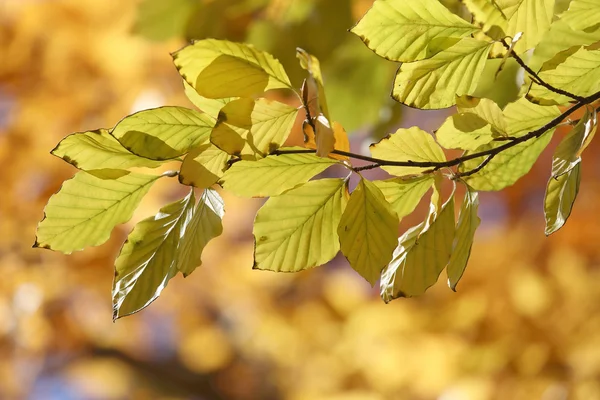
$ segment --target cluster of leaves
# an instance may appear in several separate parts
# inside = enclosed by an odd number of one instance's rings
[[[560,124],[574,125],[556,149],[545,200],[546,234],[559,230],[568,217],[579,188],[581,154],[594,135],[597,123],[592,103],[599,99],[600,56],[593,44],[600,40],[600,23],[580,16],[600,10],[599,1],[575,0],[555,21],[549,0],[464,1],[473,22],[462,19],[435,1],[378,0],[352,30],[378,55],[402,63],[395,77],[392,97],[403,104],[425,110],[456,106],[458,112],[447,119],[434,136],[418,128],[400,129],[370,147],[371,156],[350,153],[345,129],[331,118],[318,59],[300,49],[296,54],[308,75],[300,90],[295,89],[278,59],[249,45],[214,39],[201,40],[173,54],[174,62],[184,81],[186,94],[202,112],[179,107],[165,107],[142,111],[124,118],[113,129],[73,134],[62,140],[52,153],[81,169],[48,203],[34,245],[67,253],[106,242],[113,227],[130,219],[141,198],[160,177],[178,177],[181,184],[192,187],[188,195],[135,226],[117,258],[113,294],[114,318],[134,313],[152,302],[175,274],[193,272],[208,241],[220,234],[224,205],[213,184],[240,196],[270,197],[256,215],[254,226],[254,268],[292,273],[327,263],[341,250],[353,268],[373,285],[380,278],[383,300],[423,294],[447,268],[449,286],[454,290],[466,267],[477,225],[478,191],[499,190],[513,184],[531,168]],[[489,99],[472,97],[488,58],[514,58],[528,73],[519,99],[502,108]],[[429,188],[433,188],[429,213],[424,222],[398,236],[399,220],[412,212]],[[440,187],[445,178],[464,184],[467,190],[456,221],[454,192],[444,200]],[[359,175],[359,183],[350,194],[347,177],[310,180],[334,164]],[[303,112],[306,148],[283,147],[299,112]],[[259,96],[272,89],[290,90],[299,97],[299,108]],[[156,168],[169,161],[182,162],[178,170],[157,175],[135,172],[130,168]],[[369,182],[360,172],[380,167],[395,178]],[[448,160],[442,148],[465,150],[462,156]],[[527,65],[518,54],[533,49],[533,56]],[[586,112],[575,122],[566,118],[581,108]],[[372,164],[356,168],[350,159],[366,160]],[[197,203],[194,188],[203,190]],[[575,103],[563,111],[558,107]]]

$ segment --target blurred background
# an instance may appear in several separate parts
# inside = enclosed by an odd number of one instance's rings
[[[184,189],[173,182],[158,182],[131,222],[116,229],[107,244],[68,256],[31,247],[45,203],[76,170],[48,153],[67,133],[114,126],[123,116],[138,110],[165,105],[190,106],[169,55],[193,38],[215,37],[249,42],[278,56],[296,85],[304,77],[294,57],[297,45],[322,59],[330,111],[348,129],[353,151],[364,152],[367,144],[398,128],[414,125],[435,130],[451,110],[424,113],[403,108],[388,99],[396,64],[378,58],[347,30],[371,6],[368,0],[0,0],[0,399],[65,400],[177,399],[356,400],[419,399],[460,400],[497,399],[600,399],[600,228],[598,222],[600,156],[598,145],[586,150],[581,191],[568,225],[548,239],[544,237],[543,196],[549,173],[552,144],[530,173],[507,191],[481,194],[481,224],[466,273],[454,294],[445,285],[445,272],[425,296],[384,304],[377,293],[339,257],[323,267],[292,275],[253,271],[251,225],[261,200],[238,199],[226,193],[225,233],[208,245],[201,265],[188,279],[174,278],[159,299],[144,311],[112,323],[111,294],[114,258],[132,225],[183,194]],[[510,64],[498,78],[505,83],[487,81],[481,91],[497,88],[490,96],[507,102],[517,88]],[[426,213],[426,199],[413,216],[401,222],[404,228],[420,222]],[[458,1],[445,1],[448,8],[459,9]],[[297,129],[291,142],[302,141]]]

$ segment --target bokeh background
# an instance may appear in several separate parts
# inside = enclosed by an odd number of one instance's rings
[[[133,224],[184,193],[174,182],[158,182],[131,222],[116,229],[107,244],[68,256],[30,247],[46,201],[76,170],[48,153],[68,133],[113,126],[128,113],[165,104],[189,106],[169,54],[186,44],[190,38],[216,37],[251,42],[279,57],[297,85],[303,77],[294,56],[297,45],[322,58],[330,110],[350,133],[353,151],[365,151],[365,145],[398,127],[416,125],[435,130],[450,111],[422,113],[400,107],[388,97],[396,65],[375,56],[347,30],[372,3],[364,0],[0,0],[0,399],[65,400],[177,399],[356,400],[419,399],[460,400],[499,399],[600,399],[600,227],[598,222],[600,147],[591,145],[584,160],[581,191],[568,225],[548,239],[544,237],[542,202],[550,167],[548,150],[530,173],[507,191],[482,194],[480,212],[482,221],[465,276],[454,293],[447,288],[444,275],[425,296],[383,304],[377,293],[339,257],[326,266],[292,275],[253,271],[251,224],[261,201],[235,198],[226,193],[225,233],[206,248],[203,265],[189,277],[172,279],[162,296],[146,310],[113,323],[110,296],[114,258]],[[419,222],[427,211],[423,203],[414,215],[402,222],[404,228]],[[511,79],[497,85],[500,97],[511,91]],[[458,10],[460,3],[446,0],[445,5]]]

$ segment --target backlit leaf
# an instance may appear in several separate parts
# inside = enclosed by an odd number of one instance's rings
[[[241,98],[230,102],[221,109],[218,121],[211,135],[211,142],[224,151],[233,155],[248,155],[256,157],[263,157],[281,146],[289,135],[293,126],[298,110],[295,108],[279,102],[265,99],[254,99]]]
[[[461,278],[467,265],[471,250],[475,233],[481,221],[478,215],[478,210],[479,202],[478,193],[467,189],[460,212],[458,221],[456,227],[456,231],[450,259],[447,269],[448,281],[448,285],[452,290],[456,291],[456,286]]]
[[[556,67],[552,69],[543,69],[539,74],[540,78],[552,86],[583,97],[588,96],[600,90],[600,50],[588,50],[581,48]],[[534,82],[531,87],[527,96],[537,103],[544,104],[566,104],[573,100],[569,97],[553,92]]]
[[[201,259],[202,251],[210,240],[221,235],[222,231],[222,219],[225,213],[223,200],[216,191],[207,188],[203,193],[194,210],[192,218],[186,226],[183,236],[179,241],[176,262],[176,268],[186,276],[192,273],[196,267],[201,266]]]
[[[68,136],[64,139],[52,150],[52,154],[63,159],[78,168],[83,170],[106,169],[126,169],[134,167],[140,167],[155,168],[161,165],[161,162],[142,157],[131,153],[126,149],[111,135],[104,129],[99,130],[77,133]]]
[[[348,160],[350,157],[331,153],[334,150],[339,150],[349,152],[350,150],[349,140],[346,132],[342,125],[337,122],[333,122],[331,129],[326,128],[327,121],[321,118],[322,123],[315,123],[318,129],[320,128],[321,132],[325,131],[326,136],[321,138],[321,153],[325,153],[326,149],[330,151],[328,157],[340,160]],[[312,149],[317,149],[316,137],[312,127],[306,120],[303,125],[303,129],[305,144],[306,147]],[[333,137],[333,148],[331,148],[331,140]]]
[[[394,133],[388,136],[377,143],[370,145],[370,150],[373,157],[381,159],[397,161],[432,162],[442,162],[446,161],[443,151],[435,141],[431,135],[417,127],[412,127],[407,129],[400,128]],[[417,174],[432,167],[422,167],[385,166],[381,168],[393,175],[399,176]]]
[[[412,213],[419,203],[421,199],[429,189],[433,182],[433,178],[429,175],[403,178],[395,178],[384,180],[377,180],[372,183],[380,190],[400,219]]]
[[[161,176],[146,175],[120,170],[95,170],[86,172],[82,171],[69,180],[65,181],[60,191],[51,197],[44,211],[44,218],[38,225],[36,242],[34,247],[41,247],[68,253],[82,249],[86,247],[99,245],[107,241],[114,227],[129,220],[143,197],[148,191],[152,185]]]
[[[181,184],[192,186],[199,188],[207,188],[214,184],[222,177],[227,165],[230,155],[210,143],[206,143],[190,151],[186,156],[181,166],[179,176],[179,180]]]
[[[163,207],[156,215],[143,220],[136,225],[124,244],[115,263],[115,277],[113,285],[113,319],[132,314],[144,308],[157,298],[167,285],[169,280],[177,274],[177,259],[180,242],[193,216],[195,201],[193,190],[191,190],[187,197]]]
[[[395,78],[392,94],[393,98],[406,105],[422,109],[436,109],[449,107],[455,104],[455,95],[471,94],[476,88],[492,44],[468,38],[464,38],[453,45],[438,53],[431,58],[425,60],[402,64],[399,69]]]
[[[295,272],[324,264],[331,260],[337,253],[340,247],[337,229],[348,198],[346,183],[343,179],[322,179],[309,182],[277,197],[270,197],[256,215],[253,232],[255,241],[254,268],[282,272]]]
[[[597,126],[597,117],[595,111],[590,112],[588,108],[574,128],[564,137],[557,147],[554,153],[552,163],[552,176],[555,178],[568,172],[581,162],[581,154],[595,134]]]
[[[473,19],[478,23],[482,25],[482,29],[486,32],[490,30],[494,25],[505,31],[507,28],[507,21],[505,16],[497,5],[495,0],[463,0],[463,2],[469,11],[473,15]]]
[[[324,88],[324,84],[319,61],[316,57],[310,54],[301,48],[296,48],[296,54],[302,68],[309,72],[310,76],[306,83],[310,86],[316,86],[316,94],[317,98],[313,100],[312,96],[308,98],[309,102],[316,101],[318,110],[329,120],[330,118]]]
[[[111,133],[122,145],[135,154],[152,159],[159,160],[171,159],[180,155],[208,140],[214,121],[209,116],[190,109],[171,106],[141,111],[124,118],[114,128]]]
[[[241,161],[234,163],[230,169],[226,171],[221,182],[224,188],[237,196],[248,197],[255,197],[276,196],[299,185],[307,182],[314,176],[322,172],[330,166],[336,163],[334,159],[317,157],[313,154],[283,154],[268,156],[257,161]]]
[[[457,113],[447,118],[440,128],[435,133],[436,138],[440,145],[448,149],[455,149],[474,150],[483,145],[492,141],[494,137],[492,129],[492,126],[475,114],[469,113]]]
[[[552,21],[553,16],[554,0],[495,0],[508,20],[508,25],[505,31],[506,34],[513,37],[520,32],[524,33],[523,38],[516,44],[515,49],[516,53],[521,53],[536,46],[548,30]]]
[[[398,231],[398,218],[381,192],[372,182],[362,178],[351,195],[342,217],[337,231],[339,236],[342,252],[356,271],[373,286],[379,278],[382,270],[390,261],[397,241]]]
[[[183,82],[184,86],[184,91],[186,96],[192,104],[212,118],[216,120],[221,109],[227,104],[237,98],[234,97],[216,99],[213,99],[201,96],[197,93],[195,89],[191,86],[184,80]]]
[[[383,270],[381,278],[381,297],[386,303],[398,297],[410,297],[420,295],[436,282],[441,272],[450,260],[455,233],[454,208],[454,193],[446,202],[440,211],[436,213],[436,207],[432,204],[426,221],[408,230],[399,238],[397,247],[394,251],[393,258],[387,267]]]
[[[579,190],[581,167],[581,163],[577,162],[574,167],[564,174],[557,177],[550,177],[547,187],[545,196],[544,205],[545,218],[546,222],[545,234],[549,235],[557,231],[564,225],[570,214]]]
[[[541,106],[533,103],[524,98],[521,98],[515,102],[508,104],[504,110],[504,116],[506,123],[507,135],[517,137],[537,129],[548,123],[560,115],[560,110],[555,106]]]
[[[256,49],[251,45],[213,39],[204,39],[173,53],[174,62],[181,75],[201,96],[211,98],[242,97],[249,97],[271,89],[284,88],[292,88],[288,77],[279,61],[269,54]]]
[[[600,0],[571,0],[568,10],[563,13],[560,18],[563,22],[568,24],[573,30],[584,30],[600,23]]]
[[[437,0],[376,0],[371,8],[350,31],[360,37],[369,48],[379,55],[393,61],[410,62],[423,59],[428,57],[428,46],[437,39],[454,38],[462,38],[480,30],[468,22],[453,14]]]

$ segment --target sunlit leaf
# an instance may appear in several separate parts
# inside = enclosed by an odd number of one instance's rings
[[[393,61],[410,62],[429,57],[428,48],[433,41],[450,37],[461,38],[480,30],[452,13],[436,0],[376,0],[371,8],[350,31],[360,37],[369,48],[379,55]]]
[[[268,156],[257,161],[241,161],[234,163],[230,169],[226,171],[221,182],[224,188],[238,196],[249,197],[277,196],[286,191],[306,182],[314,176],[322,172],[330,166],[336,163],[334,159],[317,157],[313,154],[284,154]]]
[[[207,188],[214,184],[222,177],[227,165],[230,155],[210,143],[206,143],[190,151],[186,156],[182,164],[179,176],[179,180],[181,184],[192,186],[199,188]]]
[[[600,23],[600,1],[596,0],[571,0],[568,10],[563,13],[560,18],[563,22],[567,24],[574,30],[584,30]]]
[[[373,286],[379,278],[382,270],[390,261],[397,241],[398,231],[398,217],[381,192],[372,182],[362,178],[351,195],[342,217],[337,231],[339,236],[342,252],[348,260],[351,266],[355,270]]]
[[[292,88],[288,77],[279,61],[269,54],[258,50],[250,45],[214,39],[204,39],[173,53],[174,62],[182,77],[202,96],[210,98],[243,97],[249,97],[271,89],[282,88]]]
[[[564,225],[570,214],[579,190],[581,167],[581,163],[577,162],[574,167],[566,173],[556,177],[550,177],[547,187],[545,196],[544,205],[545,218],[546,222],[545,234],[549,235],[557,231]]]
[[[597,126],[597,118],[595,110],[591,112],[586,108],[586,112],[575,126],[563,139],[557,147],[554,153],[552,163],[552,176],[555,178],[568,172],[581,162],[581,154],[587,145],[591,140],[595,134]]]
[[[431,59],[402,64],[399,69],[395,78],[392,93],[393,98],[406,105],[422,109],[436,109],[449,107],[455,104],[455,95],[471,94],[476,88],[492,44],[468,38],[464,38],[453,45],[436,54]]]
[[[509,104],[504,110],[504,116],[506,123],[507,135],[515,137],[520,136],[537,129],[548,123],[560,115],[560,110],[555,106],[541,106],[533,103],[524,98],[521,98],[515,102]]]
[[[282,272],[295,272],[321,265],[331,260],[340,249],[337,228],[349,197],[344,179],[322,179],[309,182],[277,197],[270,198],[256,215],[253,232],[255,241],[254,268]]]
[[[106,169],[126,169],[134,167],[142,167],[155,168],[161,165],[161,162],[149,159],[133,154],[126,149],[111,135],[104,129],[99,130],[77,133],[68,136],[64,139],[52,150],[52,154],[63,159],[78,168],[83,170]]]
[[[501,109],[496,102],[487,98],[478,98],[467,96],[457,97],[457,110],[461,113],[470,113],[476,115],[489,124],[490,124],[495,135],[500,136],[506,135],[507,128],[505,118]]]
[[[494,137],[491,125],[475,114],[469,113],[457,113],[447,118],[440,128],[435,133],[436,138],[440,145],[448,149],[455,149],[474,150],[483,145],[492,141]]]
[[[135,154],[155,160],[165,160],[179,156],[208,140],[215,121],[208,116],[190,109],[171,106],[141,111],[124,118],[114,128],[111,133],[122,145]]]
[[[325,94],[323,78],[321,71],[319,59],[300,48],[296,48],[296,54],[302,68],[309,72],[310,76],[306,83],[310,86],[316,86],[316,92],[317,98],[315,99],[309,97],[309,102],[317,101],[317,108],[329,121],[330,117]]]
[[[467,189],[460,212],[453,244],[451,257],[447,268],[448,282],[449,287],[455,291],[457,285],[463,274],[470,256],[472,246],[475,233],[481,221],[478,215],[478,210],[479,202],[478,193]]]
[[[143,220],[136,225],[124,244],[115,263],[115,277],[113,285],[113,320],[139,311],[147,306],[156,299],[167,285],[169,280],[177,274],[177,260],[179,244],[193,216],[195,199],[192,189],[187,197],[163,207],[156,215]]]
[[[547,83],[552,86],[582,97],[588,96],[600,90],[600,50],[588,50],[581,48],[556,67],[552,69],[543,69],[539,74],[540,78]],[[553,92],[534,82],[531,87],[527,96],[537,103],[544,104],[566,104],[573,100],[569,97]]]
[[[381,297],[386,303],[398,297],[410,297],[420,295],[436,282],[441,272],[448,263],[451,256],[452,248],[455,235],[454,206],[454,193],[437,213],[434,205],[430,205],[430,212],[426,221],[408,230],[399,238],[397,247],[394,251],[393,258],[387,267],[383,270],[381,278]]]
[[[373,157],[381,159],[397,161],[432,162],[442,162],[446,161],[443,151],[435,141],[431,135],[417,127],[412,127],[407,129],[402,128],[378,142],[370,146],[370,150]],[[381,168],[393,175],[399,176],[417,174],[430,168],[395,166],[385,166]]]
[[[496,2],[508,20],[508,25],[505,31],[506,34],[513,37],[520,32],[525,32],[523,37],[514,48],[517,53],[521,53],[536,46],[548,30],[552,21],[553,15],[554,0],[496,0]]]
[[[384,180],[377,180],[372,183],[380,190],[400,219],[412,213],[419,203],[421,199],[429,189],[433,182],[433,178],[429,175],[403,178],[395,178]]]
[[[507,28],[507,21],[505,16],[497,5],[495,0],[463,0],[463,2],[469,11],[473,15],[473,19],[482,26],[483,31],[488,32],[494,25],[505,31]]]
[[[236,99],[235,97],[215,99],[213,99],[201,96],[197,93],[195,89],[191,86],[184,80],[183,82],[184,86],[184,91],[186,96],[192,104],[202,111],[207,114],[211,117],[216,120],[221,109],[227,104],[232,101]]]
[[[321,147],[319,156],[324,157],[325,152],[329,150],[328,157],[340,160],[348,160],[350,157],[331,153],[334,150],[339,150],[349,152],[350,150],[349,140],[346,132],[342,125],[337,122],[333,122],[332,126],[328,129],[328,122],[322,115],[319,123],[319,118],[314,122],[317,128],[322,134],[320,139]],[[313,128],[306,120],[303,125],[303,129],[305,144],[306,147],[312,149],[317,149],[317,140]]]
[[[285,141],[291,132],[298,110],[295,108],[279,102],[265,99],[254,99],[241,98],[230,102],[221,109],[217,123],[211,134],[211,142],[224,151],[233,155],[246,155],[262,157],[280,147]]]
[[[114,227],[129,220],[143,197],[148,191],[152,185],[161,176],[146,175],[120,170],[95,170],[86,172],[82,171],[77,173],[72,179],[65,181],[60,191],[51,197],[44,211],[44,218],[40,223],[37,230],[37,237],[34,247],[41,247],[68,253],[82,249],[86,247],[99,245],[107,241]]]
[[[176,268],[186,276],[192,273],[196,267],[201,266],[201,255],[208,242],[222,233],[222,219],[225,213],[223,200],[216,191],[207,188],[203,193],[194,210],[192,218],[186,226],[183,236],[179,241],[176,262]]]

